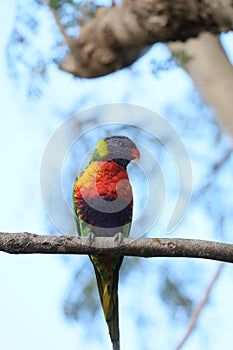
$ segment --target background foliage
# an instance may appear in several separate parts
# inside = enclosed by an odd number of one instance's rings
[[[193,197],[186,217],[173,236],[180,237],[222,240],[231,241],[232,213],[233,206],[231,173],[232,165],[231,142],[216,122],[212,111],[206,106],[181,67],[190,58],[178,53],[172,55],[164,45],[156,44],[137,62],[130,68],[105,77],[89,81],[70,77],[59,70],[59,65],[67,50],[51,11],[44,1],[34,0],[18,1],[15,8],[15,21],[5,50],[8,69],[12,82],[29,97],[28,103],[35,106],[45,103],[49,112],[42,121],[45,133],[49,134],[73,112],[102,103],[125,102],[142,105],[162,113],[180,134],[185,143],[192,161],[194,180]],[[135,349],[172,349],[182,336],[189,318],[203,294],[215,269],[216,263],[190,260],[125,258],[120,277],[120,324],[122,339],[122,348]],[[63,302],[63,312],[67,319],[82,326],[83,336],[82,340],[88,349],[95,349],[109,346],[107,332],[100,307],[92,268],[87,257],[65,257],[64,262],[72,272],[69,285],[64,287],[66,291]],[[102,2],[52,0],[51,7],[55,10],[67,34],[74,39],[78,36],[80,26],[91,19]],[[208,315],[202,320],[188,349],[205,346],[209,349],[215,349],[212,335],[215,329],[211,320],[217,319],[219,310],[215,307],[224,297],[224,284],[218,286],[218,294],[223,294],[221,298],[208,306]],[[168,198],[173,202],[176,191],[175,175],[165,151],[161,146],[148,139],[147,142],[162,164],[169,183],[167,191]],[[64,189],[68,202],[76,171],[75,153],[72,153],[66,163],[64,169]],[[151,229],[150,236],[163,235],[163,222]],[[47,217],[45,221],[47,230],[54,234],[56,229]],[[135,190],[138,198],[142,199],[139,177]],[[77,338],[77,348],[79,348],[81,340]],[[132,169],[132,173],[136,177],[136,172]],[[231,279],[228,286],[233,284]]]

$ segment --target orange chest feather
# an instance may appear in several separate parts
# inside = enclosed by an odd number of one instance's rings
[[[104,162],[99,161],[91,163],[88,167],[83,173],[79,175],[75,183],[74,188],[74,197],[81,197],[79,196],[92,198],[100,196],[103,198],[107,196],[108,197],[114,199],[118,197],[127,201],[132,198],[132,190],[131,186],[129,182],[128,175],[125,169],[114,161]]]

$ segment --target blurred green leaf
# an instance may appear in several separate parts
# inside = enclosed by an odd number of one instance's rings
[[[172,269],[165,268],[167,269],[161,269],[160,274],[160,281],[159,294],[161,299],[169,311],[169,313],[173,318],[177,319],[180,315],[180,311],[182,312],[182,316],[187,320],[191,313],[194,305],[193,299],[192,299],[190,294],[185,291],[185,286],[187,282],[185,278],[183,280],[176,275],[172,273]]]

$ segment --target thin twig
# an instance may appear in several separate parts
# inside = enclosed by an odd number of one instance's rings
[[[195,328],[196,326],[201,313],[203,310],[208,301],[211,292],[216,282],[217,281],[224,266],[224,264],[219,264],[219,265],[215,274],[207,288],[203,297],[203,298],[197,306],[193,313],[191,317],[191,319],[184,336],[175,349],[176,350],[180,350],[187,340]]]
[[[228,161],[232,154],[233,150],[233,148],[231,147],[229,147],[218,161],[212,164],[209,172],[208,176],[206,176],[207,179],[201,187],[195,191],[195,192],[192,196],[192,202],[196,201],[198,198],[206,192],[214,181],[214,179],[217,175],[218,173],[221,169],[224,164]]]
[[[0,235],[0,251],[12,254],[83,254],[118,256],[130,256],[153,257],[184,257],[201,258],[233,263],[233,244],[209,241],[190,239],[175,238],[171,239],[167,238],[122,238],[120,241],[117,236],[111,237],[97,237],[59,236],[49,236],[26,233],[2,233]]]
[[[44,0],[46,4],[47,4],[50,9],[56,23],[63,38],[65,44],[71,49],[72,49],[73,44],[73,40],[66,34],[65,29],[61,22],[59,17],[56,11],[50,4],[50,0]]]

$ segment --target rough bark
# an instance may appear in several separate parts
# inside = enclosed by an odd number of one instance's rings
[[[49,236],[25,233],[0,233],[0,251],[13,254],[30,254],[34,253],[41,254],[83,254],[106,255],[117,256],[121,255],[128,256],[153,257],[182,257],[210,259],[233,263],[233,244],[228,244],[224,243],[200,240],[185,239],[151,238],[144,238],[136,239],[124,238],[122,241],[117,234],[114,238],[97,237],[99,238],[87,237],[65,236]]]
[[[209,33],[204,33],[197,39],[190,39],[183,43],[172,43],[167,46],[173,51],[182,50],[191,58],[183,67],[187,72],[189,74],[204,100],[205,100],[214,111],[221,124],[222,124],[225,130],[233,137],[233,118],[232,108],[233,86],[233,68],[227,57],[225,52],[222,47],[218,37],[216,37]]]
[[[69,44],[70,49],[70,53],[61,65],[60,68],[76,76],[90,78],[102,76],[127,66],[136,60],[144,51],[149,46],[157,42],[165,42],[178,40],[183,41],[191,37],[197,37],[201,32],[206,31],[213,33],[218,33],[227,31],[233,29],[233,0],[186,0],[188,1],[178,0],[174,1],[168,0],[124,0],[120,5],[109,8],[100,8],[97,12],[93,20],[83,26],[78,39]]]

